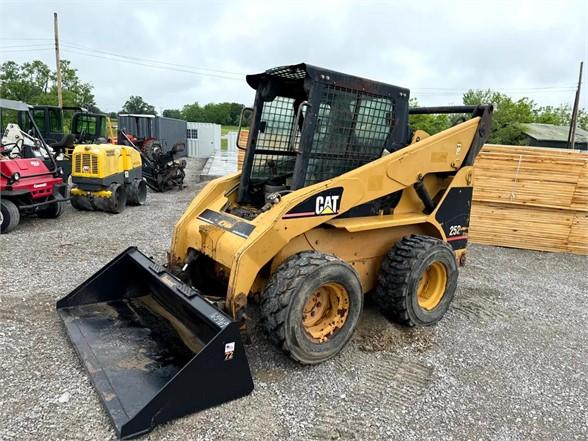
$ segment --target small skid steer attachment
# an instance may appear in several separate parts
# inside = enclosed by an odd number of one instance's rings
[[[244,396],[254,389],[247,358],[240,337],[239,325],[189,287],[132,246],[126,250],[75,290],[57,303],[57,310],[64,323],[70,338],[89,374],[90,378],[111,418],[118,436],[123,439],[133,438],[151,430],[155,425]]]

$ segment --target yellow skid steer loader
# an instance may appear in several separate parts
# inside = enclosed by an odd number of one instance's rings
[[[242,172],[211,181],[194,199],[175,226],[167,266],[158,265],[135,248],[128,249],[56,305],[72,342],[79,353],[120,437],[128,439],[150,430],[156,424],[246,395],[254,388],[241,337],[246,332],[248,299],[259,300],[262,324],[270,339],[294,359],[305,364],[319,363],[336,355],[350,339],[362,311],[364,293],[372,292],[385,315],[409,326],[434,324],[448,309],[456,288],[459,265],[464,263],[472,193],[473,162],[489,134],[492,106],[409,108],[409,90],[304,64],[274,68],[246,79],[256,93]],[[410,114],[446,113],[469,114],[471,118],[433,136],[409,127]]]

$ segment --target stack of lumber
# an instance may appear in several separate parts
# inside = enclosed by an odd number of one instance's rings
[[[530,147],[485,145],[475,163],[474,182],[474,192],[469,237],[472,242],[477,243],[545,251],[588,254],[588,153],[570,150]]]
[[[239,136],[238,145],[244,148],[247,146],[248,138],[249,134],[249,130],[244,129],[243,128],[239,134]],[[245,150],[239,149],[237,149],[237,164],[238,170],[242,170],[243,162],[244,162]]]

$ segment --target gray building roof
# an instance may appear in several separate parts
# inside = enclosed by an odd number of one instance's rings
[[[568,142],[569,126],[559,126],[550,124],[534,123],[521,124],[523,133],[539,141],[549,141]],[[577,143],[588,143],[588,131],[577,127],[575,141]]]
[[[18,101],[13,100],[3,99],[0,98],[0,108],[11,110],[22,111],[28,111],[30,107],[28,104]]]

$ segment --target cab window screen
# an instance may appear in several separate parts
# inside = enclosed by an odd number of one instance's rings
[[[312,146],[305,181],[305,186],[332,178],[359,167],[380,157],[391,129],[391,124],[393,112],[393,101],[389,98],[360,91],[330,85],[325,87],[322,93],[317,124],[317,129]]]
[[[296,159],[295,151],[299,142],[300,133],[298,129],[292,134],[293,123],[295,116],[295,102],[294,98],[276,97],[273,101],[264,102],[260,122],[260,127],[256,145],[251,178],[268,179],[292,175]],[[290,149],[292,135],[295,137],[294,149]]]

